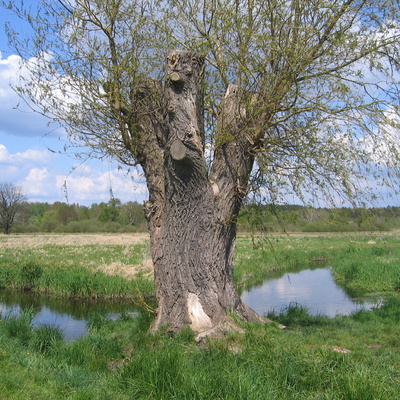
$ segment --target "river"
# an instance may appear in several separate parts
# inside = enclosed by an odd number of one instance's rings
[[[242,300],[262,316],[272,310],[281,312],[291,304],[297,304],[307,307],[311,315],[323,315],[334,317],[339,314],[349,314],[362,308],[369,309],[377,305],[377,302],[368,302],[354,297],[336,284],[332,276],[330,268],[305,269],[299,272],[287,273],[280,277],[266,280],[262,285],[256,286],[242,293]],[[87,331],[86,324],[91,314],[96,311],[103,310],[109,318],[117,318],[121,313],[138,314],[138,309],[130,302],[108,302],[61,299],[48,296],[36,295],[30,292],[20,292],[0,290],[0,312],[3,318],[10,313],[20,313],[25,307],[34,307],[35,315],[32,321],[32,325],[42,325],[57,326],[61,329],[66,340],[71,341],[85,335]]]
[[[241,297],[243,301],[257,312],[262,315],[272,311],[278,312],[283,311],[290,305],[296,304],[306,307],[311,315],[322,315],[332,317],[350,314],[360,309],[370,309],[378,304],[379,301],[366,301],[361,298],[356,297],[336,284],[332,275],[330,268],[318,268],[314,269],[308,269],[293,273],[285,273],[282,277],[271,279],[266,279],[262,285],[254,287],[242,293]]]

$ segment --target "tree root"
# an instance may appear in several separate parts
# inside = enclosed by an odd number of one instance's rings
[[[243,334],[245,333],[245,330],[236,323],[233,318],[229,316],[224,316],[219,322],[209,329],[198,332],[196,332],[195,341],[200,342],[207,338],[213,339],[223,337],[226,333],[231,332],[237,332]],[[255,322],[263,324],[276,324],[277,328],[282,330],[287,329],[291,329],[285,326],[262,316],[243,303],[241,303],[237,310],[237,314],[240,319],[250,322]]]

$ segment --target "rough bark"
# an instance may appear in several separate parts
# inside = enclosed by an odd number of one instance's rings
[[[167,58],[166,79],[165,88],[150,80],[144,81],[133,97],[142,114],[137,123],[131,125],[130,131],[140,136],[141,145],[136,156],[140,159],[146,175],[150,196],[146,206],[146,212],[149,223],[158,308],[154,329],[166,324],[175,331],[188,324],[194,331],[209,334],[225,327],[233,327],[233,322],[228,316],[230,311],[248,320],[265,320],[241,302],[233,281],[233,258],[236,234],[236,218],[246,191],[248,178],[254,162],[254,150],[257,137],[253,125],[246,114],[251,106],[251,97],[237,87],[230,85],[221,105],[216,149],[211,173],[204,158],[205,138],[203,114],[202,68],[204,60],[200,55],[184,51],[171,51]]]

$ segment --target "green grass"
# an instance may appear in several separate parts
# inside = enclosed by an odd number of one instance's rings
[[[52,294],[64,297],[95,298],[134,298],[144,296],[149,296],[154,294],[154,285],[152,280],[146,278],[140,277],[133,280],[128,280],[118,276],[109,276],[100,271],[95,271],[75,265],[66,266],[60,265],[51,268],[37,264],[16,264],[14,260],[10,261],[6,259],[2,259],[0,265],[0,288],[12,288],[19,289],[28,287],[32,290],[39,292]],[[33,280],[26,278],[25,269],[26,265],[31,269],[32,265],[36,265],[38,270],[42,271],[41,275]]]
[[[400,235],[387,233],[371,234],[364,234],[332,233],[330,234],[308,234],[268,235],[264,237],[255,239],[247,235],[239,236],[237,242],[236,260],[234,277],[239,288],[248,287],[261,282],[267,278],[287,272],[293,272],[314,266],[331,266],[336,282],[361,294],[381,292],[389,294],[400,293]]]
[[[393,297],[380,308],[370,312],[361,311],[351,316],[332,318],[310,316],[304,309],[291,309],[274,317],[294,329],[281,331],[275,327],[248,323],[242,324],[246,334],[229,333],[223,338],[199,344],[194,341],[192,332],[185,330],[176,335],[163,331],[152,335],[148,331],[152,318],[147,312],[135,319],[125,316],[115,322],[98,317],[87,336],[68,344],[63,342],[49,330],[41,332],[31,327],[28,337],[11,334],[8,328],[9,320],[3,319],[0,325],[0,391],[2,398],[29,399],[204,399],[360,399],[396,399],[400,390],[400,355],[399,334],[400,300]]]
[[[337,281],[342,284],[351,289],[364,292],[375,292],[400,291],[400,244],[398,239],[390,238],[384,240],[372,240],[366,243],[361,241],[349,244],[341,255],[335,259],[334,270],[334,275]]]
[[[313,264],[331,265],[337,280],[348,287],[369,293],[381,292],[386,299],[381,307],[370,311],[359,311],[351,316],[323,317],[310,315],[306,309],[292,305],[278,314],[274,313],[268,316],[292,329],[280,330],[275,326],[238,322],[246,333],[228,332],[223,338],[199,343],[195,342],[191,331],[185,330],[175,335],[163,330],[153,334],[148,331],[154,316],[144,310],[137,319],[124,314],[118,321],[110,321],[101,313],[94,313],[88,322],[88,335],[70,343],[65,342],[56,328],[30,326],[33,310],[26,310],[21,316],[0,315],[0,391],[2,399],[71,399],[75,400],[104,399],[224,399],[269,400],[314,399],[335,400],[396,399],[400,390],[400,298],[398,294],[399,281],[400,239],[398,235],[383,234],[371,235],[338,234],[304,235],[269,235],[266,240],[255,241],[249,236],[238,236],[235,278],[240,287],[277,273],[309,267]],[[137,293],[139,280],[152,282],[144,278],[129,281],[117,276],[107,276],[95,267],[101,263],[115,263],[120,253],[124,263],[133,264],[147,253],[146,244],[130,248],[104,245],[99,249],[83,246],[67,246],[16,250],[0,247],[0,281],[7,287],[28,284],[39,290],[49,290],[58,295],[103,296],[114,294],[130,296]]]
[[[400,291],[400,235],[385,233],[375,234],[333,233],[331,234],[268,234],[262,237],[255,237],[248,235],[239,235],[237,239],[234,278],[239,290],[258,284],[267,278],[287,272],[292,272],[318,265],[330,265],[337,282],[359,292],[379,292],[394,293]],[[101,267],[118,263],[123,266],[138,265],[149,258],[148,243],[127,245],[48,245],[29,247],[12,247],[0,246],[0,287],[15,288],[28,287],[39,292],[53,293],[59,296],[82,297],[128,297],[154,295],[154,283],[141,271],[134,280],[127,280],[120,276],[107,276]]]
[[[23,288],[43,293],[48,293],[63,297],[96,298],[140,298],[154,295],[154,282],[144,275],[143,271],[138,273],[135,279],[129,280],[117,275],[111,277],[105,273],[102,268],[117,262],[121,265],[134,266],[141,264],[147,256],[148,244],[144,244],[124,245],[87,245],[83,246],[71,245],[60,246],[56,245],[49,245],[30,247],[20,247],[14,248],[0,247],[0,288],[10,288],[19,289]]]

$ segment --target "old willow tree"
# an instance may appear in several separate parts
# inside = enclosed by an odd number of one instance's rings
[[[288,193],[306,201],[322,194],[327,200],[360,198],[373,185],[390,183],[396,178],[398,163],[398,72],[400,28],[397,1],[367,0],[179,0],[46,0],[29,10],[13,2],[3,1],[3,5],[16,13],[29,24],[24,36],[10,26],[6,27],[10,41],[21,57],[21,83],[15,88],[29,104],[64,127],[71,143],[82,147],[83,154],[100,157],[111,156],[127,166],[139,166],[145,175],[149,196],[146,207],[155,277],[158,308],[154,328],[167,323],[173,330],[189,324],[196,332],[213,331],[228,323],[232,312],[247,320],[262,319],[241,301],[233,283],[233,259],[236,231],[236,218],[245,197],[256,190],[270,201],[278,201]]]

